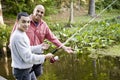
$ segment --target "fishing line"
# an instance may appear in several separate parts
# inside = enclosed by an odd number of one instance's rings
[[[90,21],[83,26],[83,27],[78,30],[69,38],[59,47],[55,49],[52,53],[53,54],[56,52],[63,46],[67,43],[79,32],[81,32],[85,27],[86,29],[86,26],[94,20],[96,19],[96,17],[100,16],[105,10],[114,4],[117,0],[114,1],[110,4],[104,9],[95,17],[94,17],[90,20],[88,20]]]

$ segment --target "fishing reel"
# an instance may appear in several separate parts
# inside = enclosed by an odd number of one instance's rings
[[[59,60],[59,58],[60,57],[56,56],[50,59],[50,63],[53,63]]]

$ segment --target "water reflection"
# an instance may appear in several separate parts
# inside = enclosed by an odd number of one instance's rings
[[[9,76],[9,72],[8,63],[7,59],[6,61],[5,59],[4,66],[6,73],[6,75]]]
[[[61,61],[53,64],[47,64],[45,68],[45,70],[50,69],[46,72],[53,74],[50,72],[54,71],[54,76],[50,75],[51,77],[55,77],[57,78],[53,80],[120,80],[120,61],[114,57],[114,58],[109,56],[103,57],[98,57],[97,59],[93,58],[89,58],[89,57],[85,55],[81,55],[76,57],[77,56],[71,56],[67,55],[62,57],[61,56]],[[45,72],[43,76],[42,76],[40,80],[45,80],[45,76],[46,74]],[[49,76],[48,80],[52,80]],[[51,67],[48,67],[49,66]]]
[[[1,63],[0,68],[0,76],[2,76],[7,79],[10,80],[14,80],[13,76],[11,74],[11,66],[10,65],[11,59],[2,58],[1,56],[0,61],[0,65]]]
[[[93,75],[94,79],[97,79],[97,65],[96,58],[94,58],[92,62],[93,62]]]
[[[62,55],[64,56],[60,56],[60,61],[58,62],[52,63],[54,64],[49,63],[49,61],[46,61],[45,65],[44,63],[44,73],[41,77],[40,76],[38,80],[120,80],[120,58],[118,57],[113,57],[115,58],[107,56],[105,57],[98,57],[97,59],[95,58],[90,58],[86,55],[71,55],[73,56],[69,55]],[[13,76],[11,72],[11,68],[10,63],[11,63],[11,59],[8,59],[8,62],[3,61],[5,60],[0,60],[0,65],[1,63],[0,70],[0,75],[8,79],[9,80],[14,80]]]
[[[115,59],[114,57],[114,63],[117,64],[112,67],[114,68],[111,68],[110,73],[110,80],[115,80],[113,79],[118,80],[120,80],[120,57],[116,57]]]

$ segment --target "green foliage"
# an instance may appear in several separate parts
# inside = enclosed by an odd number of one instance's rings
[[[1,45],[1,48],[4,43],[8,43],[9,41],[10,34],[11,30],[11,27],[6,25],[0,25],[0,47]]]
[[[57,13],[58,11],[56,7],[56,1],[54,0],[42,0],[44,1],[40,4],[43,4],[45,8],[46,12],[45,16],[46,15],[48,15]]]
[[[95,22],[97,23],[91,25],[81,34],[76,35],[76,37],[75,37],[78,41],[79,42],[75,43],[74,42],[75,48],[77,44],[77,49],[83,49],[80,51],[89,51],[93,49],[102,48],[107,48],[107,47],[116,43],[120,40],[120,34],[119,36],[120,32],[120,24],[115,22],[118,22],[114,19],[110,20],[107,20],[99,22]]]
[[[46,10],[46,14],[44,15],[47,15],[57,13],[57,10],[55,4],[56,6],[56,1],[50,0],[14,0],[16,1],[9,0],[5,0],[7,1],[2,1],[2,4],[5,6],[3,12],[5,14],[12,14],[16,15],[18,13],[22,11],[29,12],[27,13],[31,14],[33,10],[36,5],[40,4],[44,5]]]
[[[101,10],[105,8],[113,2],[115,0],[98,0],[97,2],[96,0],[95,6],[96,4],[96,9]],[[108,11],[114,9],[120,9],[120,0],[117,0],[114,4],[107,9]]]
[[[17,14],[19,12],[23,11],[26,6],[27,8],[27,3],[26,5],[25,0],[20,1],[16,0],[15,1],[7,0],[5,1],[1,4],[5,5],[5,8],[3,12],[11,14]]]
[[[70,1],[68,0],[3,0],[1,1],[3,8],[3,13],[6,14],[12,14],[16,15],[18,12],[25,11],[29,13],[30,14],[31,14],[34,8],[37,4],[41,4],[45,6],[46,11],[45,15],[55,14],[58,13],[58,9],[63,8],[69,8],[70,6]],[[113,3],[113,0],[108,0],[110,1],[106,0],[99,0],[97,1],[96,2],[96,9],[100,9],[99,10],[103,9],[108,6],[112,1]],[[80,0],[80,2],[76,0],[74,0],[74,5],[75,3],[74,7],[76,7],[80,5],[81,7],[86,6],[85,1]],[[109,9],[109,10],[112,9],[120,9],[120,1],[118,0],[117,1],[117,2],[112,5]],[[87,1],[88,3],[88,0]]]
[[[73,47],[78,54],[81,53],[85,53],[85,52],[89,53],[91,50],[101,48],[108,48],[108,47],[117,43],[119,43],[120,39],[120,24],[119,19],[115,18],[116,19],[106,20],[95,22],[91,24],[81,31],[76,34],[66,45],[69,46]],[[64,42],[72,36],[76,31],[80,30],[80,29],[79,25],[78,27],[67,28],[62,26],[64,25],[60,24],[57,23],[57,24],[50,25],[51,29],[53,30],[55,35],[57,35],[57,37],[61,40],[59,41]]]

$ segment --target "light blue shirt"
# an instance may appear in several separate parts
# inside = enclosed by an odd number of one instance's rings
[[[45,57],[45,55],[37,55],[33,53],[41,53],[42,51],[42,47],[41,45],[35,46],[30,46],[30,42],[28,37],[27,37],[26,33],[19,30],[15,30],[11,36],[10,39],[10,45],[11,53],[12,61],[11,66],[15,68],[24,69],[29,68],[33,66],[33,64],[39,64],[44,63]]]

